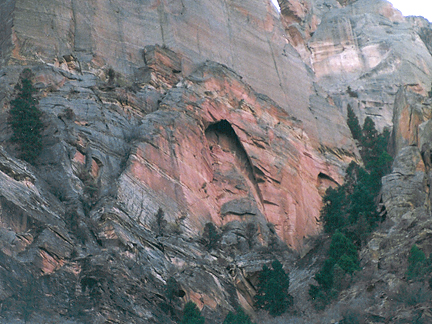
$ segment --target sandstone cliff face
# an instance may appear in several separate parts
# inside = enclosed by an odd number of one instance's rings
[[[207,126],[225,119],[233,128],[235,135],[234,141],[239,141],[248,164],[240,163],[251,174],[244,179],[251,179],[239,197],[219,199],[211,195],[212,202],[197,203],[206,199],[205,189],[198,189],[211,182],[212,172],[228,172],[210,170],[209,166],[229,157],[211,157],[208,151],[200,161],[185,155],[188,161],[178,169],[172,167],[179,163],[176,155],[165,161],[168,169],[160,169],[171,179],[182,182],[180,178],[192,176],[187,168],[196,164],[203,170],[195,170],[201,179],[195,183],[172,188],[170,207],[178,216],[190,209],[202,220],[194,222],[195,233],[201,229],[203,223],[211,219],[220,225],[226,222],[217,219],[221,214],[231,214],[224,204],[236,199],[240,205],[248,205],[267,220],[277,223],[278,234],[293,247],[298,247],[304,236],[317,232],[316,218],[319,214],[320,196],[327,185],[341,181],[344,165],[355,157],[356,151],[343,117],[320,87],[312,83],[312,76],[293,48],[287,44],[273,8],[268,1],[251,1],[240,4],[235,2],[224,3],[203,1],[198,3],[178,2],[153,2],[142,4],[128,1],[116,3],[103,1],[82,2],[40,3],[17,1],[4,6],[5,13],[13,10],[13,15],[5,20],[6,31],[4,37],[3,64],[26,63],[45,63],[62,70],[85,75],[91,84],[93,75],[110,80],[110,71],[116,71],[120,83],[130,84],[163,83],[154,85],[157,91],[166,91],[206,59],[222,62],[233,69],[260,92],[268,95],[283,108],[277,113],[302,120],[302,124],[296,123],[297,143],[289,143],[287,129],[295,126],[284,125],[278,130],[279,117],[272,115],[273,120],[259,119],[261,107],[247,108],[256,105],[257,98],[247,99],[250,90],[233,89],[228,95],[240,103],[233,102],[216,115],[204,118],[200,111],[194,121]],[[144,45],[156,43],[166,45],[177,51],[176,57],[162,58],[155,51],[145,52]],[[100,157],[93,161],[98,167],[105,166],[103,172],[113,172],[109,177],[117,177],[118,169],[112,162],[113,157]],[[155,108],[155,102],[159,99],[157,93],[149,91],[134,104]],[[193,143],[205,141],[202,126],[199,130],[175,136],[185,136]],[[277,155],[289,144],[297,148],[292,160]],[[264,155],[273,142],[265,143],[267,137],[287,141]],[[215,92],[226,85],[216,86],[215,90],[208,82],[198,96],[208,96],[202,91]],[[250,134],[245,121],[259,124],[258,129]],[[295,165],[292,180],[285,169],[290,164]],[[149,211],[157,210],[157,199],[152,203],[146,202]],[[180,144],[173,144],[166,133],[163,137],[167,147]],[[228,111],[234,109],[252,112],[233,115]],[[137,156],[149,153],[147,147],[140,147]],[[150,164],[163,163],[156,154]],[[118,139],[106,144],[115,150]],[[156,114],[164,128],[166,117]],[[134,167],[134,173],[144,172],[140,177],[148,177],[144,171]],[[206,98],[208,106],[221,105]],[[156,189],[157,195],[168,188],[163,186]],[[183,193],[177,197],[179,190],[190,190],[194,193]],[[188,143],[181,151],[197,145]],[[178,111],[170,102],[168,110]],[[194,154],[201,159],[202,149]],[[257,179],[257,173],[262,174],[265,179]],[[146,122],[145,126],[152,127],[153,122]],[[146,172],[153,172],[155,167],[150,167]],[[241,183],[245,176],[238,175]],[[87,161],[83,156],[75,159]],[[110,168],[105,167],[108,158]],[[35,18],[29,22],[29,15]],[[306,149],[300,148],[306,142]],[[243,210],[240,215],[250,212]],[[117,24],[107,23],[114,20]]]
[[[269,96],[292,114],[305,120],[315,121],[308,108],[310,95],[313,94],[312,77],[295,51],[286,41],[274,8],[268,0],[228,1],[191,0],[173,1],[111,1],[103,0],[81,1],[43,1],[39,2],[18,0],[8,2],[4,6],[5,26],[3,62],[43,62],[60,64],[65,61],[65,56],[72,55],[77,58],[82,69],[89,70],[96,68],[111,67],[115,70],[133,76],[138,68],[143,68],[143,47],[156,44],[167,46],[181,55],[183,76],[194,70],[196,66],[208,59],[227,65],[241,75],[252,87]],[[8,15],[9,10],[13,10],[13,16]]]
[[[232,70],[217,63],[207,62],[186,77],[182,78],[180,59],[174,51],[156,45],[144,49],[146,65],[135,74],[133,81],[114,71],[85,72],[73,56],[58,67],[54,65],[33,66],[35,86],[39,89],[40,107],[44,113],[44,148],[35,168],[12,157],[14,149],[9,140],[11,135],[7,122],[8,102],[21,70],[20,66],[5,67],[1,80],[3,104],[1,134],[5,148],[2,168],[2,250],[4,262],[23,269],[23,277],[5,273],[3,294],[6,307],[4,313],[7,320],[20,319],[43,322],[49,317],[54,321],[101,322],[117,319],[121,322],[153,323],[174,321],[185,299],[195,301],[212,323],[220,323],[227,312],[239,305],[251,311],[256,273],[276,255],[287,261],[290,257],[283,248],[284,242],[301,250],[303,237],[317,233],[321,195],[327,187],[341,181],[343,166],[356,157],[351,151],[327,146],[308,136],[303,123],[290,115],[267,96],[257,93]],[[212,221],[221,228],[220,249],[209,254],[201,238],[204,224]],[[172,305],[167,302],[162,288],[170,276],[180,283],[179,297]],[[49,282],[51,297],[47,299],[40,296],[45,280],[59,281],[59,285]],[[319,93],[310,100],[332,107]],[[9,287],[14,281],[18,288],[15,294]],[[32,297],[29,301],[21,299],[27,294]]]

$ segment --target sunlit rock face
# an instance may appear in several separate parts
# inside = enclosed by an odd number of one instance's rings
[[[328,91],[339,108],[345,111],[348,104],[355,110],[361,122],[368,116],[372,117],[379,129],[392,126],[393,106],[398,87],[402,85],[416,85],[416,91],[423,96],[429,90],[432,67],[432,58],[428,49],[428,43],[430,28],[416,19],[406,20],[389,2],[380,0],[354,1],[316,1],[282,0],[281,5],[284,25],[291,43],[295,46],[314,71],[320,85]]]

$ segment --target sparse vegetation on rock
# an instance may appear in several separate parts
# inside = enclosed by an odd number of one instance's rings
[[[209,222],[210,223],[206,223],[204,229],[203,234],[203,238],[205,242],[205,246],[206,246],[208,251],[210,251],[215,248],[217,247],[220,238],[220,234],[218,232],[216,227],[213,223]]]
[[[376,200],[381,187],[381,177],[389,170],[392,159],[387,152],[387,146],[389,135],[388,130],[379,135],[371,118],[366,118],[363,128],[359,126],[358,120],[351,108],[348,106],[348,118],[347,122],[354,138],[359,141],[359,148],[365,165],[365,169],[353,162],[347,168],[344,184],[335,188],[329,188],[323,199],[324,204],[321,213],[321,218],[325,231],[333,236],[327,258],[320,271],[315,275],[315,280],[319,285],[310,285],[309,294],[317,309],[324,309],[326,305],[338,296],[341,285],[335,279],[342,280],[345,274],[351,275],[356,271],[360,270],[357,250],[361,248],[370,234],[381,220]],[[336,277],[334,273],[336,265],[338,270]]]
[[[358,118],[349,104],[347,107],[347,123],[354,139],[360,141],[362,137],[362,131]]]
[[[432,271],[432,261],[431,257],[426,258],[425,253],[414,244],[411,249],[409,254],[408,261],[408,266],[406,274],[408,280],[423,280],[427,276],[429,276]]]

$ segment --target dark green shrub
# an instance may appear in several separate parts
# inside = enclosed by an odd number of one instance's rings
[[[423,251],[421,250],[414,244],[411,249],[408,259],[408,268],[406,274],[408,279],[415,279],[424,280],[425,275],[429,275],[432,271],[431,266],[432,261],[430,257],[427,259]]]
[[[203,238],[205,242],[205,246],[207,247],[208,251],[210,251],[218,246],[219,238],[220,240],[220,235],[217,230],[215,225],[213,223],[209,222],[210,223],[206,223],[204,229],[203,234]]]
[[[335,263],[335,260],[331,258],[327,258],[329,259],[326,259],[323,266],[319,272],[315,275],[315,279],[319,285],[322,290],[326,290],[326,291],[330,290],[333,286],[333,271]]]
[[[354,244],[344,235],[338,231],[332,236],[332,241],[330,247],[329,253],[330,259],[328,260],[333,260],[334,264],[338,264],[347,273],[351,274],[355,271],[360,269],[359,266],[358,255],[357,250]]]
[[[282,268],[282,264],[277,260],[272,262],[272,269],[268,268],[265,264],[259,276],[259,280],[257,286],[257,293],[255,296],[255,307],[268,311],[271,316],[278,316],[287,311],[288,307],[292,305],[294,299],[288,294],[289,284],[289,277]]]
[[[204,324],[206,319],[202,316],[200,311],[195,303],[191,301],[190,301],[185,304],[183,311],[183,317],[181,323],[182,324]]]
[[[168,299],[171,304],[173,300],[174,300],[174,298],[178,297],[179,291],[179,285],[177,281],[172,277],[170,277],[167,281],[165,287],[165,295]]]
[[[318,285],[310,285],[309,294],[316,309],[321,310],[334,299],[337,298],[340,289],[345,286],[345,274],[351,274],[360,269],[359,265],[357,250],[355,246],[350,239],[337,230],[333,236],[329,251],[329,258],[326,259],[320,271],[316,274],[314,278]]]
[[[333,233],[337,230],[343,228],[347,225],[347,214],[346,209],[347,205],[347,198],[345,190],[345,186],[340,186],[334,190],[331,186],[327,189],[326,194],[323,199],[323,206],[321,210],[321,218],[323,222],[324,227],[324,231],[328,233]]]
[[[42,112],[37,108],[38,101],[34,96],[36,90],[33,86],[32,82],[33,74],[29,69],[24,69],[21,75],[20,79],[15,88],[17,92],[15,99],[10,102],[9,123],[12,128],[13,134],[11,138],[12,142],[17,144],[20,158],[30,163],[34,164],[42,149],[42,136],[41,134],[43,126],[42,119]]]
[[[248,315],[244,312],[242,308],[238,308],[236,313],[229,312],[226,317],[223,323],[224,324],[253,324],[253,323]]]

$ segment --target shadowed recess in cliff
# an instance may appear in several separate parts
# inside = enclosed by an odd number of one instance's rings
[[[334,188],[335,187],[339,186],[339,183],[331,177],[328,175],[321,172],[318,174],[317,181],[317,188],[321,196],[324,196],[327,189],[330,187]]]
[[[225,120],[222,120],[211,125],[206,129],[205,133],[209,146],[211,152],[216,166],[227,161],[227,158],[221,155],[227,155],[233,157],[234,166],[238,168],[244,178],[249,180],[252,187],[253,192],[258,204],[262,206],[262,196],[254,173],[252,164],[248,155],[234,130],[229,122]]]

